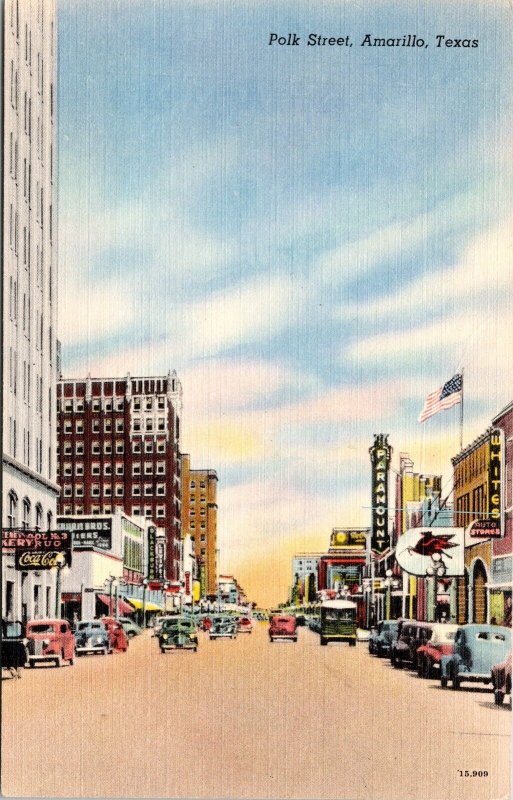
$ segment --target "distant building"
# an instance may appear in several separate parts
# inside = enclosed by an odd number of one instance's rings
[[[411,514],[417,510],[412,504],[420,503],[427,498],[441,495],[442,476],[425,474],[414,472],[414,463],[408,453],[401,452],[399,471],[396,476],[394,540],[394,546],[400,537],[411,525]],[[402,616],[414,619],[417,614],[417,578],[403,573],[402,579],[403,583],[402,590]]]
[[[308,602],[309,598],[309,591],[313,596],[314,601],[319,587],[318,584],[318,563],[323,553],[300,553],[293,556],[292,569],[292,583],[293,591],[298,595],[296,600]]]
[[[2,524],[5,529],[21,528],[33,531],[51,530],[55,524],[57,495],[55,450],[56,324],[57,320],[56,129],[56,79],[55,2],[12,2],[2,3],[3,43],[3,144],[4,148],[3,195],[3,309],[2,332],[3,366],[3,455]],[[15,569],[14,553],[5,551],[2,560],[2,612],[6,617],[19,619],[40,618],[53,613],[55,601],[56,568],[24,571]]]
[[[75,380],[60,380],[58,384],[58,470],[62,490],[58,509],[60,515],[109,515],[119,510],[131,518],[143,517],[165,531],[165,580],[180,581],[182,552],[181,531],[180,422],[182,406],[182,387],[174,371],[166,377],[118,378]]]
[[[190,454],[182,454],[182,527],[183,535],[191,537],[198,566],[198,576],[201,582],[202,597],[215,597],[217,592],[217,486],[218,480],[217,473],[212,469],[190,469]]]

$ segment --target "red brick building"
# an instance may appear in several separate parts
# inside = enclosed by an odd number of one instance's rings
[[[181,533],[180,419],[182,406],[182,388],[174,370],[167,377],[117,378],[74,380],[59,380],[57,388],[58,441],[57,459],[59,482],[62,488],[58,506],[58,515],[77,515],[112,514],[118,509],[133,517],[141,516],[153,520],[156,526],[165,530],[166,544],[166,579],[176,581],[180,580]]]
[[[493,419],[493,425],[502,431],[503,437],[501,444],[502,453],[501,466],[502,498],[503,515],[501,520],[502,526],[502,538],[493,540],[490,591],[491,614],[495,617],[498,623],[511,626],[512,614],[512,586],[513,568],[512,555],[513,531],[513,400]]]

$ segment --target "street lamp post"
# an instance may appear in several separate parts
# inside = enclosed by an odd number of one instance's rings
[[[390,568],[386,570],[386,585],[387,589],[386,600],[386,620],[390,620],[391,606],[391,588],[393,571]]]
[[[143,588],[142,611],[142,616],[143,628],[147,627],[146,626],[146,597],[148,582],[149,582],[147,578],[144,578],[142,582]]]
[[[55,615],[56,619],[61,619],[61,576],[62,570],[65,565],[66,561],[65,557],[63,553],[59,553],[56,557],[56,566],[57,570],[56,579],[55,607]]]

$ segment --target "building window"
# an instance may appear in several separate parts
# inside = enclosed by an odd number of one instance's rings
[[[100,431],[100,424],[99,420],[95,419],[97,420],[93,420],[92,425],[92,432],[95,433],[99,433]]]
[[[92,505],[91,507],[91,511],[93,515],[99,515],[101,512],[101,507],[98,505]]]
[[[134,485],[132,488],[132,493],[134,497],[138,497],[141,496],[141,487],[138,485]]]
[[[64,455],[67,456],[72,455],[72,445],[67,443],[64,446]]]
[[[116,423],[116,433],[123,433],[124,431],[124,424],[123,420],[117,420]]]
[[[78,497],[83,497],[84,495],[84,488],[83,484],[76,484],[75,489],[75,496]]]
[[[63,508],[64,515],[71,515],[72,513],[72,506],[70,505],[64,505],[64,510]]]
[[[191,522],[190,524],[190,528],[193,529],[195,528],[195,522]],[[193,539],[194,541],[194,537],[192,537]]]
[[[152,516],[152,507],[150,506],[145,506],[145,517],[147,518],[151,518]]]
[[[66,421],[64,424],[64,433],[67,434],[71,434],[72,432],[72,425],[71,421]]]
[[[99,412],[101,408],[100,401],[101,400],[96,399],[92,401],[92,411],[95,412]]]
[[[107,433],[111,432],[112,430],[112,420],[110,419],[105,419],[104,422],[104,432]]]
[[[8,519],[8,527],[12,528],[16,527],[17,523],[17,511],[18,499],[16,494],[13,490],[9,494]]]
[[[118,498],[119,497],[123,496],[124,492],[124,489],[123,484],[116,484],[115,489],[115,494]]]
[[[117,400],[115,405],[116,411],[121,412],[122,412],[124,407],[124,403],[123,399],[119,399],[121,400]]]
[[[39,532],[42,528],[43,512],[42,506],[39,502],[36,506],[35,511],[35,530]]]
[[[205,542],[206,540],[206,535],[202,534],[200,538],[201,538],[201,542]]]
[[[66,477],[71,477],[72,475],[72,467],[71,463],[65,463],[63,469],[63,475]]]
[[[124,474],[124,464],[122,463],[116,463],[115,471],[117,476],[123,476]]]
[[[70,400],[66,400],[64,403],[64,412],[67,413],[71,413],[73,410],[73,402]]]
[[[142,452],[141,446],[141,442],[139,439],[138,441],[134,441],[132,447],[132,451],[134,454],[138,454]]]
[[[165,431],[165,418],[161,417],[158,418],[157,430],[160,431]]]
[[[111,485],[107,484],[108,485],[104,485],[104,496],[107,497],[111,497],[112,495],[112,489]]]
[[[136,411],[140,411],[141,409],[141,399],[138,397],[134,398],[133,399],[133,410]]]
[[[156,509],[156,517],[159,519],[161,519],[165,517],[165,507],[163,506],[157,506]]]
[[[145,422],[146,422],[146,431],[149,432],[153,432],[154,428],[153,422],[154,424],[154,422],[152,418],[147,418]]]
[[[196,487],[195,481],[191,481],[190,484],[190,488],[193,489]]]
[[[144,495],[147,496],[152,496],[153,492],[152,489],[152,485],[148,483],[147,482],[144,486]]]
[[[124,443],[121,441],[116,441],[116,454],[120,455],[123,454],[124,454]]]
[[[76,463],[75,468],[75,475],[78,476],[83,476],[84,474],[84,467],[83,463]]]
[[[63,493],[64,497],[71,497],[72,495],[72,489],[71,485],[68,485],[68,484],[63,487]]]
[[[161,496],[165,495],[165,484],[163,483],[157,483],[156,490],[156,495]]]
[[[99,497],[100,495],[100,488],[99,484],[93,484],[91,488],[91,496],[94,497]]]
[[[135,516],[140,516],[141,514],[141,508],[138,506],[133,506],[132,509],[132,515]]]
[[[200,488],[205,488],[206,486],[205,482],[203,481],[201,482],[200,483]]]
[[[111,476],[112,474],[112,464],[110,463],[105,463],[104,466],[104,475],[107,476]]]
[[[206,526],[205,522],[201,522],[201,528],[204,529],[206,528]]]
[[[75,449],[75,454],[78,455],[83,455],[84,453],[84,444],[82,443],[77,443]]]
[[[141,430],[141,419],[138,417],[134,417],[133,420],[133,431],[136,432],[140,432]]]
[[[147,475],[152,475],[153,473],[153,463],[149,461],[146,461],[144,465],[144,474]]]
[[[74,513],[78,515],[84,514],[83,513],[83,506],[81,505],[75,505],[75,509]]]
[[[147,454],[153,452],[153,440],[146,439],[145,442],[144,452]]]
[[[99,476],[100,474],[100,464],[98,463],[93,463],[91,467],[91,474],[94,476]]]
[[[109,503],[109,505],[104,505],[103,508],[103,513],[106,514],[111,514],[112,512],[112,507]]]
[[[105,442],[104,445],[104,454],[107,455],[111,455],[112,453],[112,444],[109,442]]]
[[[77,420],[76,423],[75,429],[77,434],[83,434],[84,432],[84,422],[81,420]]]
[[[91,446],[91,453],[94,455],[100,455],[100,446],[99,442],[93,442]]]
[[[159,475],[164,475],[165,473],[165,462],[161,461],[162,462],[157,462],[156,467],[156,474]]]
[[[161,454],[166,452],[166,441],[161,439],[160,438],[157,442],[156,447],[156,452]]]
[[[153,398],[149,397],[145,398],[145,410],[147,411],[151,411],[153,406]]]
[[[157,399],[157,406],[158,410],[164,410],[165,408],[165,404],[166,400],[165,396],[159,396]]]
[[[141,475],[141,462],[137,462],[132,464],[132,475],[135,476]]]
[[[200,513],[202,515],[200,516],[205,516],[206,512],[203,508]]]
[[[104,406],[104,410],[107,412],[111,412],[112,410],[112,401],[110,400],[106,400]]]

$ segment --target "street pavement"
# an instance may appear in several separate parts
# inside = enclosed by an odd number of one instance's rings
[[[2,792],[4,796],[234,798],[353,798],[357,800],[440,800],[448,798],[494,800],[510,797],[509,766],[511,711],[508,699],[503,707],[495,707],[490,688],[470,685],[460,691],[442,690],[436,680],[421,680],[412,672],[391,668],[389,661],[369,656],[366,643],[320,646],[317,634],[300,627],[298,643],[269,643],[266,623],[257,623],[252,634],[240,634],[236,640],[211,641],[201,632],[198,652],[173,652],[162,655],[149,631],[132,640],[127,654],[80,657],[72,667],[25,669],[21,680],[2,679]],[[488,776],[464,777],[465,771],[488,772]]]

